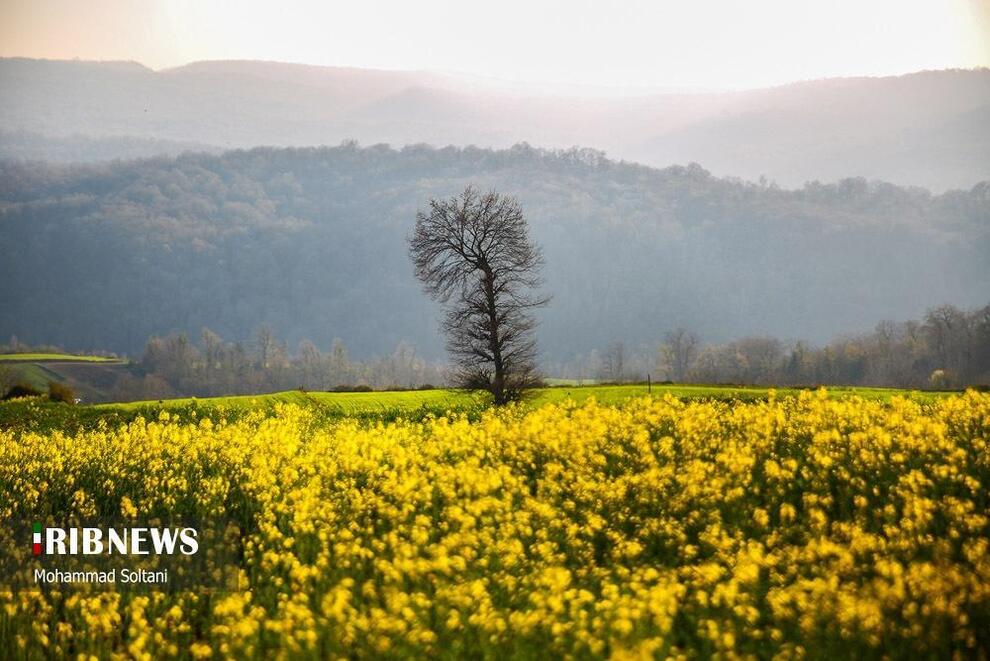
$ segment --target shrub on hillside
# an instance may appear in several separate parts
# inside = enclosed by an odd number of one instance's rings
[[[10,388],[3,397],[3,400],[8,400],[26,397],[34,397],[39,396],[43,393],[30,385],[22,383],[17,383]]]
[[[74,391],[70,386],[60,383],[51,380],[48,385],[48,399],[54,402],[61,402],[69,404],[76,404],[76,396]]]

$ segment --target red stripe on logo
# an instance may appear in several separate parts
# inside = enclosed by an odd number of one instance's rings
[[[40,543],[34,543],[33,546],[33,554],[37,556],[37,555],[41,555],[42,551],[42,547]]]

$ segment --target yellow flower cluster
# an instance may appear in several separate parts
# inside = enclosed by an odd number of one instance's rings
[[[289,406],[229,423],[180,423],[168,417],[65,435],[0,431],[0,515],[5,521],[66,512],[141,520],[151,516],[228,517],[244,529],[236,590],[136,594],[0,590],[0,646],[13,656],[184,657],[443,657],[789,658],[922,656],[988,658],[990,643],[990,395],[972,392],[925,405],[898,398],[887,404],[859,399],[831,400],[822,392],[763,402],[734,404],[642,398],[612,408],[589,402],[491,411],[475,422],[458,416],[389,424],[360,422],[317,423],[308,410]]]

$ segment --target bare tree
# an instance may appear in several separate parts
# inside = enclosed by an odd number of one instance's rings
[[[951,381],[966,369],[969,363],[970,321],[965,312],[951,305],[942,305],[927,312],[923,328],[936,363],[933,367],[947,371],[947,380]]]
[[[309,389],[318,388],[321,374],[321,369],[323,361],[320,353],[316,346],[308,339],[304,339],[300,341],[297,353],[297,362],[302,383],[302,387]]]
[[[346,346],[340,338],[334,338],[332,342],[329,357],[329,368],[330,386],[338,386],[351,383],[354,376],[354,369],[349,357]]]
[[[211,372],[219,367],[221,353],[223,348],[223,342],[219,335],[208,328],[203,327],[201,334],[202,354],[207,374]]]
[[[535,366],[536,348],[533,332],[536,325],[530,311],[549,301],[531,292],[542,284],[539,274],[543,261],[541,250],[530,240],[526,221],[517,200],[492,192],[482,195],[469,186],[458,196],[448,199],[431,199],[428,212],[418,212],[414,233],[410,241],[410,252],[418,277],[433,298],[447,306],[442,328],[447,337],[447,347],[456,364],[456,381],[464,387],[483,388],[492,393],[496,405],[507,402],[538,382]]]
[[[267,324],[258,329],[257,337],[255,341],[257,349],[256,359],[258,366],[264,369],[269,368],[279,354],[278,347],[278,341],[272,329]]]
[[[700,342],[698,336],[693,333],[682,328],[678,328],[665,334],[664,341],[660,349],[661,364],[671,372],[674,381],[681,383],[685,381],[687,374],[693,363],[697,353]]]
[[[624,381],[626,376],[626,354],[624,342],[616,342],[609,346],[604,355],[601,374],[602,379],[614,383],[620,383]]]

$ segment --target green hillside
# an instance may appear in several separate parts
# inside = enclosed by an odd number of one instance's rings
[[[25,384],[44,392],[50,382],[68,385],[84,402],[105,401],[110,398],[113,387],[122,371],[129,369],[128,363],[122,359],[99,356],[33,352],[0,354],[0,372],[3,376],[0,391],[15,383]]]
[[[120,359],[102,356],[81,355],[52,353],[9,353],[7,354],[0,354],[0,362],[82,362],[105,363],[119,363],[124,362]]]

